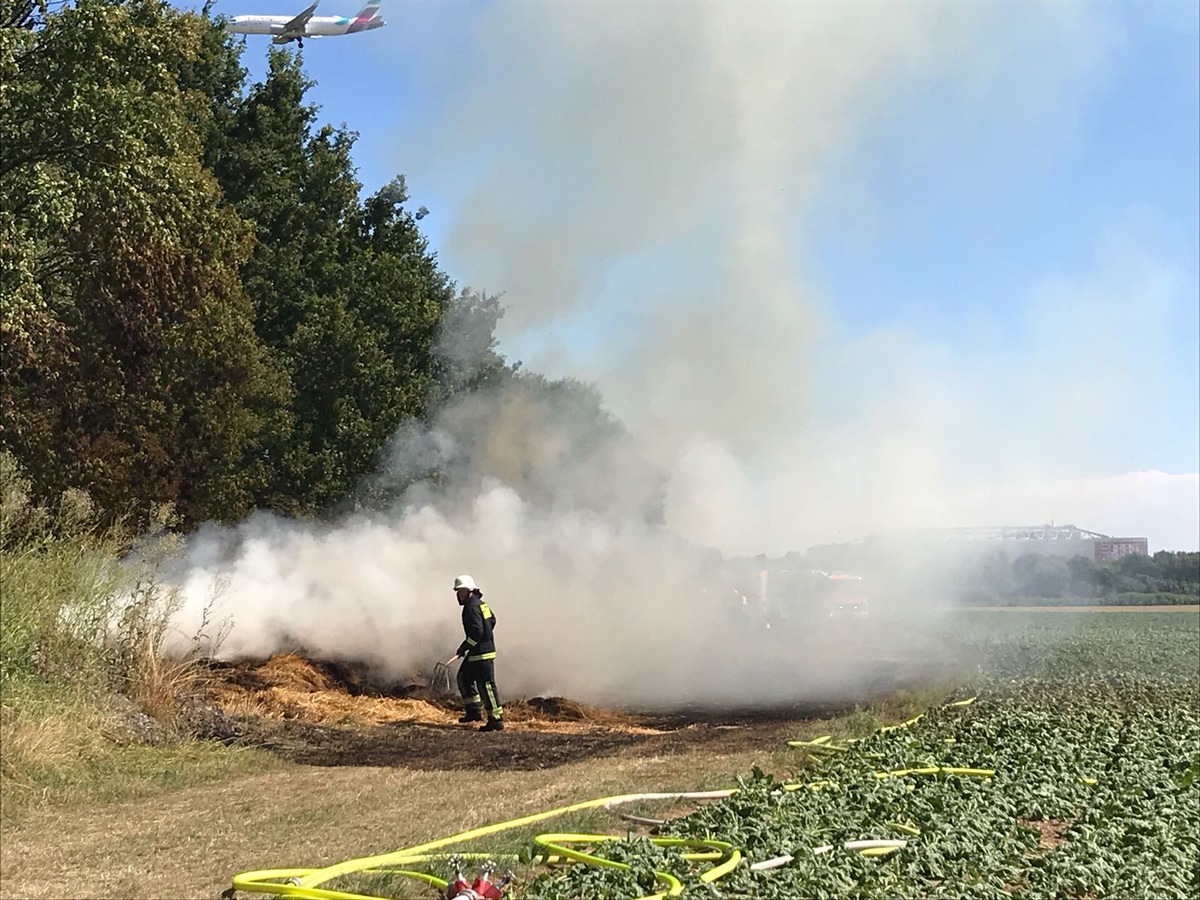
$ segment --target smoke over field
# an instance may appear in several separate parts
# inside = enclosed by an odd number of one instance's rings
[[[597,431],[595,416],[544,411],[513,385],[458,403],[428,429],[399,434],[376,481],[404,484],[403,474],[436,463],[454,476],[435,491],[416,487],[385,508],[311,525],[260,515],[235,528],[206,528],[193,539],[180,577],[186,599],[178,631],[193,634],[206,603],[233,622],[222,653],[262,655],[283,648],[365,660],[401,674],[446,658],[460,640],[451,579],[470,572],[498,615],[499,686],[510,693],[558,693],[601,703],[768,702],[852,693],[880,675],[872,659],[929,655],[934,622],[926,597],[894,596],[888,643],[872,647],[860,634],[747,629],[723,591],[720,555],[776,554],[911,525],[1030,524],[1054,517],[1113,532],[1136,528],[1111,509],[1104,478],[1078,479],[1070,492],[1026,487],[1115,471],[1102,438],[1114,419],[1140,407],[1126,386],[1165,378],[1153,353],[1122,353],[1120,366],[1091,367],[1091,354],[1119,346],[1153,347],[1167,328],[1178,288],[1170,268],[1143,251],[1139,230],[1117,228],[1096,251],[1096,273],[1029,285],[1017,316],[959,346],[895,327],[846,328],[810,257],[832,207],[859,213],[839,218],[845,243],[871,239],[871,200],[856,167],[871,128],[900,109],[924,109],[897,149],[908,154],[962,131],[964,151],[988,147],[982,166],[1053,157],[1072,137],[1078,110],[1109,68],[1114,40],[1105,8],[1081,3],[1011,9],[980,4],[667,3],[450,5],[421,41],[456,41],[474,61],[469,70],[432,58],[426,78],[451,98],[427,114],[408,170],[454,186],[458,198],[444,253],[472,281],[506,293],[501,348],[545,373],[591,381],[627,432]],[[1195,476],[1163,476],[1148,507],[1187,534],[1195,517]],[[965,151],[948,179],[971,168]]]

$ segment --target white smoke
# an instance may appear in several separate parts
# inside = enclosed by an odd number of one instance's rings
[[[628,519],[616,522],[585,512],[539,513],[503,484],[485,483],[470,508],[453,518],[428,506],[378,518],[357,515],[325,529],[259,516],[233,531],[200,533],[193,542],[182,590],[193,602],[176,624],[181,638],[199,628],[200,598],[216,599],[209,613],[214,620],[231,615],[234,626],[220,649],[222,656],[258,658],[283,649],[300,649],[317,657],[362,661],[399,680],[451,655],[462,638],[451,581],[455,573],[474,573],[496,613],[502,688],[512,694],[564,694],[584,700],[649,704],[726,701],[753,696],[761,701],[818,697],[831,688],[831,668],[820,683],[789,687],[772,680],[766,658],[777,664],[782,648],[750,643],[751,630],[730,631],[730,618],[743,612],[717,593],[711,559],[663,530]]]

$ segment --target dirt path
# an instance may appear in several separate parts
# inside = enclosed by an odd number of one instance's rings
[[[634,791],[703,789],[728,785],[730,774],[779,761],[785,739],[805,732],[803,717],[761,717],[741,720],[717,716],[655,734],[547,734],[517,730],[485,735],[455,727],[392,724],[350,730],[296,723],[280,732],[275,752],[299,761],[281,771],[116,804],[42,811],[4,834],[0,849],[0,895],[7,897],[217,897],[235,873],[249,869],[327,865],[343,859],[392,850],[487,823],[590,798]]]

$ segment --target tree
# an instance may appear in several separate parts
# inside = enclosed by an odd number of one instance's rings
[[[439,327],[436,352],[434,386],[428,399],[431,411],[456,395],[475,391],[502,383],[506,376],[517,373],[521,367],[520,361],[510,366],[498,351],[495,331],[503,314],[499,296],[470,290],[462,290],[445,309]]]
[[[11,29],[32,29],[41,24],[46,8],[46,0],[0,0],[0,28]]]
[[[443,462],[440,474],[454,484],[472,487],[485,477],[511,486],[528,502],[542,508],[562,507],[660,524],[663,516],[663,475],[642,456],[621,423],[606,410],[595,387],[572,379],[551,380],[533,373],[511,373],[471,392],[459,394],[438,413],[437,428],[450,438],[453,450]]]
[[[347,496],[373,465],[377,454],[402,422],[418,419],[458,390],[470,389],[471,379],[504,366],[494,353],[494,317],[471,361],[447,360],[438,354],[448,312],[477,325],[486,324],[490,299],[461,294],[439,268],[416,224],[426,211],[410,211],[404,178],[398,177],[362,202],[350,155],[354,134],[316,123],[317,109],[303,99],[311,86],[294,55],[272,50],[266,78],[233,103],[222,134],[213,134],[205,154],[231,202],[255,226],[255,250],[242,269],[242,279],[255,306],[255,329],[281,362],[291,387],[292,431],[271,448],[273,474],[270,489],[259,498],[264,506],[291,513],[314,513]]]
[[[115,513],[153,501],[174,501],[185,521],[247,514],[266,474],[260,453],[266,436],[286,422],[284,383],[250,326],[252,310],[238,280],[238,266],[249,250],[247,227],[224,202],[219,187],[201,165],[194,121],[200,116],[173,75],[182,60],[196,59],[208,23],[157,3],[81,0],[46,16],[43,28],[0,32],[0,227],[4,236],[3,287],[6,302],[0,332],[3,368],[0,444],[13,452],[42,498],[55,497],[67,487],[84,487],[103,508]]]
[[[1158,578],[1160,574],[1158,563],[1152,556],[1138,554],[1131,554],[1122,557],[1116,561],[1115,566],[1118,572],[1123,575],[1134,576],[1144,576],[1154,579]]]
[[[290,514],[314,514],[348,496],[403,423],[473,423],[493,439],[475,446],[479,469],[511,478],[547,502],[560,495],[596,510],[632,503],[653,517],[661,482],[636,454],[590,387],[528,376],[496,352],[499,298],[456,288],[441,270],[417,224],[427,211],[412,211],[402,176],[363,200],[351,159],[354,133],[318,123],[316,108],[304,100],[311,85],[292,54],[274,49],[263,83],[247,86],[238,48],[208,15],[182,14],[155,0],[82,0],[41,18],[21,6],[0,7],[0,15],[22,26],[0,30],[0,345],[3,355],[0,446],[11,450],[41,499],[81,486],[112,516],[152,502],[174,501],[185,527],[206,518],[231,519],[263,507]],[[525,459],[502,460],[493,452],[516,422],[528,425],[515,445]],[[616,479],[579,477],[576,461]]]
[[[1032,598],[1059,598],[1063,596],[1068,582],[1069,572],[1067,562],[1061,558],[1039,554],[1030,553],[1018,557],[1013,564],[1013,571],[1017,581],[1019,594]]]
[[[1158,567],[1162,577],[1180,586],[1189,586],[1193,592],[1200,586],[1200,552],[1182,552],[1160,551],[1155,553],[1153,558]]]
[[[1074,596],[1087,597],[1096,596],[1099,583],[1096,564],[1092,558],[1077,554],[1066,561],[1069,572],[1069,590]]]

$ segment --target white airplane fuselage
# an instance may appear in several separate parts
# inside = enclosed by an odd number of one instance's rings
[[[273,44],[285,44],[295,41],[301,48],[305,38],[316,38],[324,36],[337,36],[380,28],[386,24],[380,15],[381,0],[369,0],[355,17],[327,16],[316,17],[314,13],[321,0],[314,0],[311,4],[298,14],[290,16],[252,14],[235,16],[226,25],[226,32],[237,34],[256,34],[271,35]]]
[[[275,15],[239,15],[230,20],[226,30],[234,34],[292,35],[285,29],[292,17]],[[303,31],[297,37],[328,36],[342,35],[351,32],[351,26],[358,21],[352,17],[324,16],[313,16],[305,23]],[[377,17],[362,23],[355,31],[373,30],[382,27],[387,23],[381,18]]]
[[[281,35],[292,17],[288,16],[234,16],[226,30],[236,35]],[[345,16],[314,16],[305,24],[304,37],[340,35],[346,34],[355,19]],[[384,27],[384,20],[376,18],[362,25],[362,32]]]

